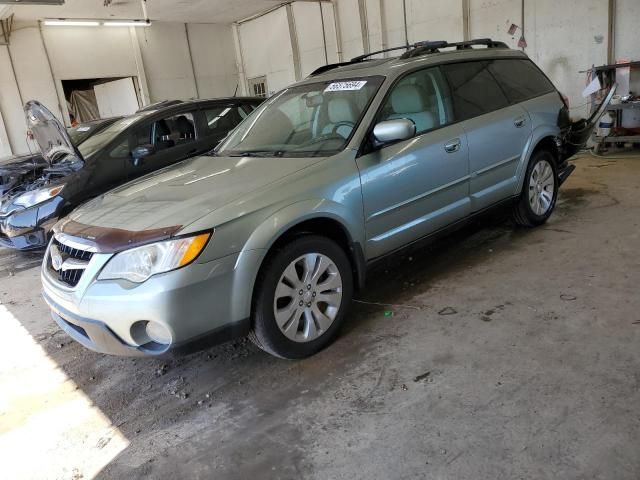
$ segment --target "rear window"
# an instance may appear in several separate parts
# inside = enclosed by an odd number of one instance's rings
[[[503,108],[509,105],[509,101],[488,69],[491,62],[485,61],[443,65],[442,69],[449,83],[454,102],[455,115],[458,120],[464,120]]]
[[[503,60],[496,60],[490,64],[489,69],[501,86],[511,103],[519,102],[551,92],[555,90],[554,86],[536,66],[530,60],[508,59]]]

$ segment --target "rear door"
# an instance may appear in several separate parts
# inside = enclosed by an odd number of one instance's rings
[[[467,135],[469,151],[471,212],[479,211],[513,195],[517,179],[516,173],[519,161],[524,152],[527,141],[531,133],[531,121],[528,113],[520,104],[511,104],[503,90],[490,72],[491,61],[476,61],[442,66],[451,89],[456,117],[463,120],[462,125]]]

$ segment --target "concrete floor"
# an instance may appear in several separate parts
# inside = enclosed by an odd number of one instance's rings
[[[356,303],[341,337],[334,345],[310,360],[291,362],[271,358],[243,340],[177,358],[131,360],[97,355],[75,344],[54,326],[39,295],[37,256],[0,251],[0,321],[11,328],[2,337],[12,353],[0,353],[0,457],[11,478],[153,478],[410,479],[640,479],[640,204],[640,158],[607,159],[588,156],[577,159],[577,170],[562,189],[556,213],[542,229],[518,230],[503,221],[484,228],[470,228],[431,247],[407,254],[375,269],[362,300],[396,306]],[[37,388],[45,378],[48,391]]]

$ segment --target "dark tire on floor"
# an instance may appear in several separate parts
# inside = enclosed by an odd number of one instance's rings
[[[529,162],[525,175],[522,191],[518,200],[513,209],[512,214],[514,220],[518,225],[526,227],[534,227],[545,223],[553,212],[556,204],[559,185],[555,158],[553,154],[547,150],[539,150],[533,154]],[[546,188],[542,185],[553,185],[553,192]],[[547,181],[543,183],[547,174],[551,175]]]
[[[275,356],[287,359],[298,359],[308,357],[323,349],[335,339],[344,320],[353,295],[353,274],[348,256],[338,244],[327,238],[316,235],[306,235],[295,239],[281,247],[267,258],[256,283],[252,308],[252,327],[249,337],[258,347]],[[308,268],[306,261],[315,257],[316,268]],[[307,271],[313,273],[318,272],[319,277],[313,281],[313,276],[304,276]],[[329,266],[324,273],[320,271],[328,260]],[[327,303],[316,299],[329,299]],[[292,282],[288,279],[293,276],[297,276]],[[280,312],[276,321],[276,309]],[[289,310],[294,312],[288,317]],[[332,322],[326,322],[332,316]],[[290,318],[283,322],[282,318]]]

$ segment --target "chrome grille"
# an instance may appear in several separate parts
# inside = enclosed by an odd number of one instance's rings
[[[50,247],[50,253],[47,262],[47,266],[51,274],[61,282],[69,286],[74,287],[78,284],[85,270],[87,265],[93,256],[93,252],[73,247],[62,243],[59,239],[54,237]],[[62,266],[58,269],[54,267],[52,259],[53,248],[57,248],[63,260]],[[82,268],[73,268],[74,265],[84,267]]]

